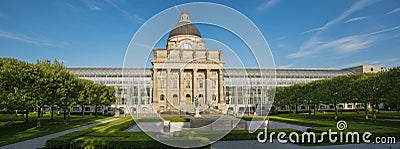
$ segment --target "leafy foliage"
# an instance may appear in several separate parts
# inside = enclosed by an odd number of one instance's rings
[[[376,115],[379,103],[383,103],[390,106],[393,109],[400,110],[400,89],[400,67],[393,68],[387,71],[376,73],[360,73],[340,76],[329,79],[319,80],[306,84],[297,84],[287,87],[278,87],[276,90],[275,101],[274,105],[280,107],[289,106],[289,111],[291,110],[293,105],[307,105],[309,106],[313,104],[332,104],[335,110],[334,118],[338,120],[338,103],[362,103],[364,107],[371,106],[372,108],[372,120],[376,123]],[[368,108],[364,108],[366,113],[364,118],[368,119]],[[311,108],[309,108],[309,117],[311,114]]]
[[[82,106],[86,105],[105,106],[111,105],[111,103],[115,101],[114,88],[103,85],[96,84],[92,81],[77,78],[64,67],[63,63],[59,62],[55,60],[52,62],[48,60],[43,61],[39,61],[35,64],[32,64],[15,59],[9,58],[0,58],[0,108],[10,111],[15,110],[21,110],[25,111],[26,117],[26,122],[28,122],[28,113],[36,108],[38,111],[38,127],[40,127],[40,111],[45,104],[51,107],[57,106],[64,109],[64,121],[66,121],[66,110],[77,104]]]

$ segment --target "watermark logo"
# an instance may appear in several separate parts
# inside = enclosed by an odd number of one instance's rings
[[[338,121],[336,126],[339,131],[343,131],[343,130],[347,129],[347,123],[345,121],[341,120],[339,121]]]
[[[290,132],[289,135],[285,132],[281,132],[277,133],[276,132],[272,132],[268,134],[266,129],[264,132],[259,132],[257,136],[259,143],[265,143],[269,138],[269,143],[273,143],[275,138],[280,143],[315,143],[313,144],[326,142],[335,143],[343,143],[347,144],[358,143],[386,144],[392,144],[396,143],[396,137],[376,137],[373,140],[372,133],[367,131],[365,132],[360,132],[350,131],[342,132],[348,128],[347,123],[343,120],[341,120],[336,123],[337,131],[333,131],[332,129],[323,132],[317,133],[310,131],[300,133],[296,132]]]

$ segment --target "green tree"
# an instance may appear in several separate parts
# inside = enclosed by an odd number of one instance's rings
[[[384,84],[382,90],[383,92],[384,90],[383,96],[386,100],[387,105],[390,105],[391,110],[392,109],[395,107],[398,113],[400,110],[400,67],[396,67],[391,69],[387,72],[384,72],[382,77],[383,77],[382,83]]]

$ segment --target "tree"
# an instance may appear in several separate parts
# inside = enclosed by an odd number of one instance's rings
[[[340,103],[345,95],[340,91],[344,89],[344,88],[343,84],[347,81],[345,76],[340,76],[330,79],[327,80],[323,82],[323,86],[325,87],[325,91],[326,95],[330,97],[329,100],[329,102],[333,104],[334,108],[335,115],[334,118],[336,121],[338,118],[338,105],[336,104]]]
[[[372,121],[375,122],[377,121],[377,116],[376,114],[379,107],[378,106],[379,103],[381,98],[383,97],[384,91],[381,89],[384,88],[383,78],[382,75],[384,73],[378,73],[373,75],[372,75],[365,81],[369,84],[368,89],[369,91],[367,95],[371,100],[373,116]]]
[[[383,72],[382,75],[382,83],[384,84],[381,91],[384,91],[383,96],[386,100],[387,105],[391,105],[391,109],[393,109],[395,106],[398,113],[400,110],[400,90],[399,92],[400,84],[400,67],[396,67],[391,69],[387,72]]]
[[[78,82],[79,94],[77,101],[76,99],[76,104],[80,105],[82,109],[81,108],[81,113],[83,119],[84,117],[85,104],[86,105],[92,104],[91,103],[90,99],[91,97],[92,91],[92,86],[93,82],[89,80],[81,79],[80,78]]]

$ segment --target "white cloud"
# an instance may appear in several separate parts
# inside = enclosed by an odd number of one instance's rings
[[[128,12],[120,7],[112,1],[111,0],[107,0],[108,3],[110,4],[124,15],[129,19],[135,22],[135,23],[142,24],[144,23],[145,19],[136,14],[134,15],[132,15]]]
[[[95,11],[99,11],[103,9],[99,7],[97,2],[96,4],[95,2],[90,0],[87,0],[85,1],[89,9]]]
[[[392,14],[395,13],[400,12],[400,8],[396,8],[386,13],[386,15]]]
[[[277,68],[290,68],[296,65],[295,63],[289,63],[291,64],[282,65]]]
[[[380,0],[361,0],[359,1],[358,1],[354,4],[351,7],[335,18],[331,20],[322,26],[317,28],[312,29],[304,32],[302,34],[306,33],[315,32],[308,40],[302,43],[298,51],[294,53],[289,54],[288,56],[292,58],[304,57],[316,53],[321,49],[317,48],[322,45],[316,44],[321,42],[320,37],[323,32],[323,31],[340,22],[347,17],[353,13],[379,1]]]
[[[285,44],[279,44],[278,47],[280,48],[284,48],[288,46]]]
[[[321,50],[327,49],[331,49],[342,53],[353,52],[373,46],[377,41],[378,43],[378,34],[389,32],[400,29],[400,26],[394,26],[396,27],[387,28],[373,32],[365,34],[349,36],[344,37],[326,42],[311,42],[313,43],[307,45],[306,50],[301,50],[297,52],[289,54],[288,56],[292,58],[304,57],[318,52]]]
[[[367,17],[355,17],[357,18],[352,18],[347,20],[347,21],[344,22],[346,23],[350,23],[351,22],[363,20],[369,18]]]
[[[358,50],[367,48],[373,45],[377,40],[377,38],[373,36],[366,36],[360,35],[356,35],[354,36],[349,36],[345,37],[335,40],[322,44],[316,48],[319,49],[333,49],[339,52],[353,52]]]
[[[390,66],[395,66],[399,64],[400,62],[400,58],[389,58],[385,59],[375,60],[370,60],[360,61],[354,62],[340,66],[342,68],[346,68],[355,66],[364,65],[372,65],[387,66],[385,67]]]
[[[288,38],[286,36],[283,36],[279,37],[272,39],[272,41],[277,41],[282,40]]]
[[[261,12],[264,11],[265,11],[270,8],[276,4],[277,4],[278,0],[267,0],[265,1],[258,6],[257,9],[257,10]]]
[[[92,10],[98,11],[103,9],[101,9],[101,8],[95,5],[89,5],[89,9]]]
[[[0,38],[4,38],[14,40],[23,42],[28,43],[30,43],[38,45],[42,45],[56,47],[63,47],[70,44],[66,43],[60,44],[58,44],[51,42],[45,39],[36,38],[20,34],[17,34],[5,31],[0,29]]]
[[[324,27],[317,27],[319,28],[314,28],[303,32],[300,34],[304,34],[314,32],[324,30],[328,28]]]

